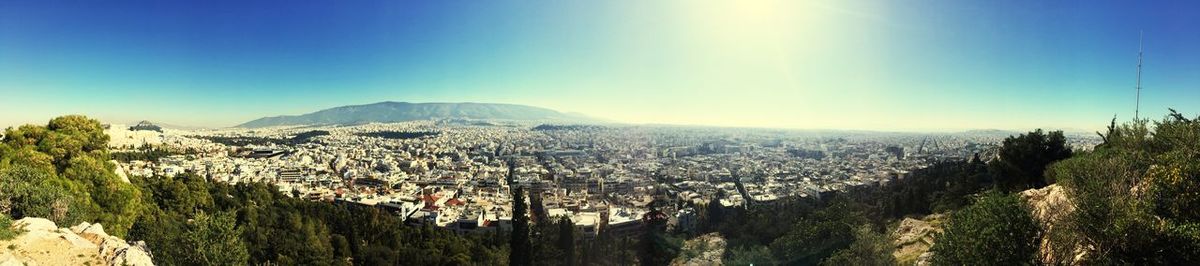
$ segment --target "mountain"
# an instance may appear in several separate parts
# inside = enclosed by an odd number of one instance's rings
[[[581,115],[564,113],[548,109],[529,106],[510,104],[476,103],[422,103],[390,102],[336,107],[302,115],[265,117],[250,121],[236,127],[251,128],[277,126],[346,124],[377,122],[383,123],[433,119],[486,119],[509,120],[545,120],[571,122],[591,121],[591,119]]]

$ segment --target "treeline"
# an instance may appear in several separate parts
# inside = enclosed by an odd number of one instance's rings
[[[588,240],[584,238],[580,229],[575,226],[573,221],[566,217],[548,217],[546,213],[536,209],[542,208],[541,199],[535,195],[530,195],[528,204],[519,200],[513,202],[514,218],[511,232],[507,232],[510,250],[507,265],[667,265],[676,254],[682,240],[669,234],[666,229],[666,216],[660,212],[654,212],[643,219],[645,225],[638,231],[630,235],[616,235],[612,232],[603,230]],[[519,199],[525,198],[524,188],[518,187],[513,190],[513,198]],[[534,223],[529,218],[540,222]]]
[[[427,226],[415,227],[406,225],[395,215],[378,209],[304,200],[285,196],[271,185],[254,183],[233,185],[209,182],[195,175],[186,174],[173,177],[133,178],[145,193],[144,199],[148,207],[146,213],[131,229],[129,239],[147,241],[157,263],[168,265],[222,265],[245,264],[316,265],[496,265],[505,263],[508,253],[502,236],[490,233],[461,235]]]
[[[147,145],[143,145],[134,150],[116,151],[110,152],[111,159],[124,163],[135,161],[157,162],[159,159],[175,155],[187,155],[200,153],[193,148],[181,149],[173,149],[160,146]]]
[[[700,224],[695,234],[718,232],[727,237],[730,242],[725,262],[735,264],[776,265],[888,265],[896,263],[891,255],[893,249],[886,231],[890,223],[905,217],[957,211],[971,205],[974,201],[994,194],[1001,198],[1007,193],[1042,186],[1046,183],[1041,173],[1051,163],[1071,156],[1061,132],[1045,132],[1039,130],[1005,139],[999,157],[987,162],[977,156],[969,160],[939,162],[927,168],[916,170],[881,187],[858,187],[845,192],[834,193],[822,198],[788,198],[746,208],[722,208],[715,201],[699,207]],[[1032,222],[1026,214],[1026,222]],[[985,257],[978,261],[989,261]],[[1021,243],[1034,243],[1030,240]]]
[[[329,135],[329,131],[319,130],[313,130],[300,133],[289,138],[252,137],[248,136],[189,136],[193,138],[205,139],[213,142],[231,146],[240,146],[253,145],[264,146],[273,144],[278,145],[297,145],[312,142],[314,137]]]
[[[429,136],[435,136],[439,134],[438,132],[420,131],[413,132],[403,131],[379,131],[375,132],[357,133],[355,134],[359,136],[374,137],[390,139],[411,139],[424,137]]]

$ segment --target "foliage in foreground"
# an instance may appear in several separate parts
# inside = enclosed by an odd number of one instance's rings
[[[838,251],[828,258],[822,261],[822,265],[850,265],[873,266],[888,266],[897,265],[896,259],[892,254],[895,248],[891,240],[887,235],[876,232],[871,228],[867,226],[859,227],[855,232],[855,241],[848,247]]]
[[[8,240],[13,238],[22,233],[20,228],[13,228],[13,220],[9,217],[5,215],[0,215],[0,241],[4,240]]]
[[[1200,117],[1189,119],[1173,110],[1165,119],[1153,123],[1152,130],[1144,120],[1118,126],[1114,122],[1102,136],[1105,141],[1092,152],[1058,163],[1048,171],[1050,177],[1059,180],[1077,208],[1067,220],[1067,233],[1057,235],[1055,250],[1068,252],[1085,247],[1090,255],[1085,259],[1096,264],[1141,264],[1200,265]],[[1070,258],[1057,258],[1068,263]]]
[[[1038,246],[1040,242],[1039,226],[1033,219],[1028,208],[1022,200],[1014,195],[1006,195],[992,191],[982,195],[976,203],[952,214],[942,234],[937,239],[931,250],[934,254],[933,262],[938,265],[1023,265],[1036,264]]]
[[[26,125],[5,130],[3,141],[0,145],[0,212],[16,218],[29,217],[43,217],[65,226],[86,222],[103,223],[110,234],[123,237],[143,209],[140,199],[140,192],[133,186],[122,181],[115,173],[115,165],[111,163],[107,147],[108,137],[98,121],[77,115],[70,115],[52,119],[46,126]]]

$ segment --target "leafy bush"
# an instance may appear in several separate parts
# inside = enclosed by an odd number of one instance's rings
[[[931,249],[934,254],[933,262],[938,265],[1027,265],[1036,263],[1036,253],[1040,242],[1039,229],[1028,209],[1018,197],[1011,195],[1004,195],[994,191],[988,191],[974,204],[952,214],[943,234],[937,237],[937,241]]]
[[[1118,126],[1114,122],[1102,136],[1105,141],[1093,152],[1056,164],[1048,173],[1062,184],[1070,198],[1078,204],[1066,223],[1075,237],[1058,241],[1056,250],[1071,250],[1077,246],[1089,249],[1087,260],[1097,264],[1147,264],[1192,265],[1200,264],[1200,118],[1189,119],[1173,111],[1168,117],[1154,124],[1153,129],[1144,120]]]
[[[0,241],[13,239],[17,236],[22,233],[20,228],[13,228],[13,220],[8,216],[4,214],[0,213]]]
[[[862,226],[855,231],[855,242],[847,248],[838,251],[822,262],[822,265],[850,265],[873,266],[888,266],[897,265],[896,258],[891,254],[896,250],[888,236],[877,232],[868,226]]]

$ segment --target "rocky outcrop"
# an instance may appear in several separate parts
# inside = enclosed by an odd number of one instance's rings
[[[719,233],[709,233],[686,241],[683,246],[679,256],[672,260],[671,265],[723,265],[722,258],[726,248],[726,241]]]
[[[928,251],[933,245],[936,235],[942,231],[942,222],[946,216],[940,214],[933,214],[920,218],[922,219],[906,218],[901,221],[891,235],[895,248],[893,255],[901,265],[927,265],[928,259],[931,255]]]
[[[1042,188],[1026,190],[1019,194],[1029,207],[1031,214],[1042,230],[1042,239],[1039,247],[1038,256],[1043,264],[1052,265],[1079,265],[1086,258],[1089,248],[1072,243],[1078,243],[1072,234],[1067,228],[1066,221],[1074,210],[1074,205],[1062,187],[1056,184]],[[941,232],[944,216],[940,214],[933,214],[920,219],[906,218],[901,221],[892,235],[897,250],[893,254],[901,265],[929,265],[933,253],[928,251],[935,241],[936,234]]]
[[[1029,205],[1032,216],[1040,224],[1043,234],[1039,249],[1039,259],[1046,264],[1064,264],[1073,265],[1078,264],[1087,256],[1087,249],[1081,246],[1069,244],[1073,242],[1071,232],[1066,231],[1065,219],[1069,217],[1075,210],[1073,204],[1062,187],[1056,184],[1039,189],[1032,189],[1021,192],[1020,196]]]
[[[13,223],[13,227],[25,232],[11,240],[0,242],[0,266],[15,265],[154,265],[143,244],[132,245],[121,239],[107,234],[100,224],[83,223],[69,228],[60,228],[52,221],[41,218],[24,218]]]

